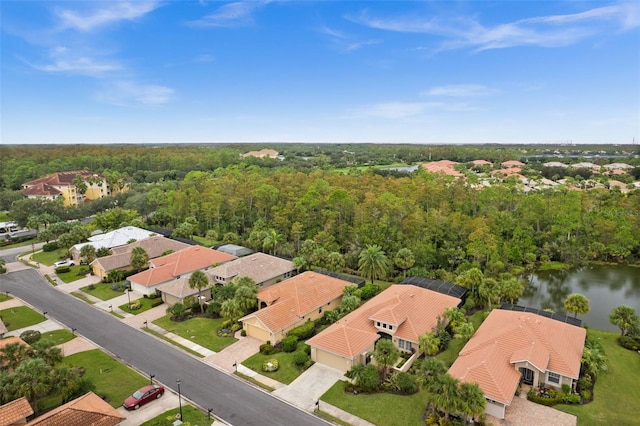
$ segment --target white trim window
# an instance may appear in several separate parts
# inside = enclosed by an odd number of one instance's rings
[[[547,374],[547,382],[551,383],[560,384],[561,377],[560,375],[549,371]]]

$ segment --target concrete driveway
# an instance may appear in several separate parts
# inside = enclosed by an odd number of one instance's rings
[[[243,361],[249,357],[259,352],[259,346],[265,342],[250,336],[241,337],[238,332],[236,336],[239,340],[221,351],[208,356],[203,360],[208,363],[219,367],[232,374],[235,370],[234,363],[240,364]]]
[[[312,411],[316,408],[315,404],[324,393],[339,380],[344,378],[344,374],[340,371],[319,363],[315,363],[289,385],[275,390],[273,394],[307,411]]]
[[[514,397],[512,403],[506,410],[505,419],[498,419],[491,416],[487,416],[488,423],[494,425],[517,426],[576,426],[577,422],[577,417],[573,415],[559,411],[553,408],[537,404],[521,397]]]

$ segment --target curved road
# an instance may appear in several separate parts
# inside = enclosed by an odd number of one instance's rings
[[[113,354],[122,361],[142,372],[155,375],[156,380],[171,388],[176,389],[176,380],[181,379],[181,394],[204,408],[211,408],[216,415],[230,424],[246,426],[279,426],[285,424],[304,426],[327,425],[324,420],[294,407],[264,392],[246,384],[234,376],[226,374],[195,358],[141,331],[122,323],[115,317],[92,307],[51,287],[35,270],[30,269],[0,275],[3,291],[8,291],[40,311],[48,311],[47,316],[65,325]]]

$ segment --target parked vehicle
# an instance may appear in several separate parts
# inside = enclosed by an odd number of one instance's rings
[[[141,388],[132,395],[124,400],[123,407],[128,410],[137,410],[141,406],[155,399],[159,399],[165,392],[165,388],[160,385],[155,384],[151,385],[147,385]]]
[[[70,266],[68,267],[76,265],[75,264],[72,260],[68,259],[60,261],[54,263],[53,267],[56,269],[61,267]]]

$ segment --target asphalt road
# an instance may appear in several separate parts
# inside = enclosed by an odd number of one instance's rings
[[[125,363],[146,374],[155,374],[155,380],[177,391],[176,379],[181,381],[181,394],[204,409],[211,408],[217,416],[230,424],[238,426],[262,426],[291,424],[298,426],[328,424],[324,420],[309,413],[300,410],[274,397],[243,382],[237,378],[217,370],[209,365],[141,331],[122,323],[110,314],[98,310],[53,288],[34,269],[0,275],[3,291],[8,291],[40,311],[48,311],[47,316],[65,325],[109,352]]]

